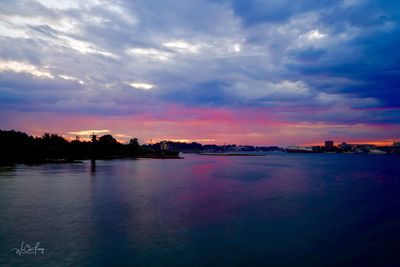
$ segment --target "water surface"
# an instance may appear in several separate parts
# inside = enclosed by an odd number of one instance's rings
[[[398,155],[283,154],[279,153],[256,157],[225,157],[186,155],[184,160],[160,160],[150,159],[98,161],[92,167],[90,161],[79,164],[18,165],[11,167],[0,167],[0,266],[292,266],[400,266],[400,167]],[[43,255],[17,255],[13,249],[20,246],[22,241],[31,244],[38,242],[45,251]]]

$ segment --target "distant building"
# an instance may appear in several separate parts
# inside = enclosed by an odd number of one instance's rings
[[[390,151],[391,153],[400,154],[400,142],[393,142],[393,145],[391,150]]]
[[[353,149],[351,144],[347,144],[346,142],[343,142],[339,145],[337,146],[339,147],[341,151],[345,152],[349,152],[353,150],[351,149]]]
[[[322,146],[312,146],[312,151],[316,153],[321,153],[323,151],[321,147]]]
[[[328,148],[333,148],[334,146],[334,141],[325,141],[325,147]]]
[[[372,150],[375,149],[375,146],[370,144],[357,144],[355,149],[354,152],[357,153],[368,153]]]

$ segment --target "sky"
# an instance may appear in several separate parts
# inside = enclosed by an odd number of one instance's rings
[[[400,1],[346,0],[231,0],[141,0],[129,1],[99,0],[35,0],[1,0],[0,5],[0,129],[6,130],[15,129],[39,136],[46,132],[62,134],[65,138],[86,137],[91,133],[104,134],[109,133],[122,142],[137,137],[141,143],[168,140],[196,141],[200,143],[266,145],[314,144],[329,140],[352,142],[391,142],[400,138]]]

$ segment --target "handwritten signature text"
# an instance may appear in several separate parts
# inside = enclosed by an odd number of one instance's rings
[[[45,251],[45,249],[44,248],[40,248],[40,242],[35,242],[37,243],[33,246],[29,245],[31,244],[25,243],[24,240],[21,244],[21,246],[16,248],[11,249],[11,251],[15,251],[16,254],[20,256],[23,255],[43,255]]]

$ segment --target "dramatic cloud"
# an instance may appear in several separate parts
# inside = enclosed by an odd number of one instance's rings
[[[53,79],[54,77],[53,75],[48,72],[39,69],[35,66],[28,63],[13,61],[0,61],[0,72],[7,72],[7,71],[19,73],[21,72],[28,73],[34,76],[45,78]]]
[[[172,0],[120,1],[103,0],[79,1],[59,1],[37,0],[9,1],[0,2],[0,128],[23,128],[30,133],[57,129],[66,135],[91,129],[107,129],[121,138],[137,135],[144,140],[162,138],[182,140],[212,140],[217,143],[234,142],[257,144],[283,144],[289,142],[313,142],[328,138],[374,139],[399,138],[400,108],[400,49],[400,2],[368,0],[320,1],[251,0],[215,1],[194,0],[181,2]],[[47,119],[37,120],[31,114],[40,114]],[[85,121],[79,128],[73,124],[80,120]],[[22,126],[29,118],[29,127]]]

